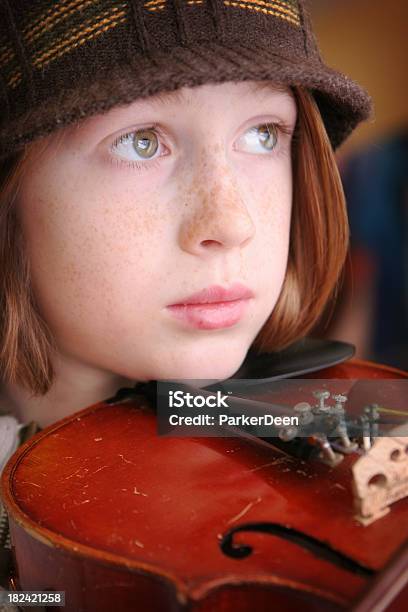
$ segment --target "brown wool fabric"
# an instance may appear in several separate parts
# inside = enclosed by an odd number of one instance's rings
[[[149,0],[0,0],[0,159],[8,156],[35,139],[86,117],[158,92],[171,91],[180,87],[228,81],[270,80],[289,85],[302,85],[311,90],[319,106],[333,149],[337,148],[359,123],[370,116],[372,107],[370,98],[364,89],[346,76],[322,63],[304,0]]]

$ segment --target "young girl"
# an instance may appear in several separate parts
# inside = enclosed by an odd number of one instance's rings
[[[153,379],[226,378],[238,370],[251,346],[261,352],[281,350],[309,333],[335,288],[346,256],[348,236],[345,202],[333,152],[371,110],[370,98],[356,83],[322,63],[303,0],[246,1],[242,2],[162,0],[151,1],[23,0],[1,2],[0,36],[1,130],[0,262],[2,412],[9,415],[7,457],[18,442],[16,425],[34,422],[41,428],[111,395],[122,386]],[[182,306],[192,300],[197,306]]]

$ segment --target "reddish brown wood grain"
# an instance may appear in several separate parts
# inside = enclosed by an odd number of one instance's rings
[[[95,404],[47,428],[17,450],[2,473],[2,495],[9,514],[19,588],[66,590],[66,612],[150,610],[154,611],[247,612],[251,610],[346,610],[367,587],[367,579],[334,566],[295,544],[270,535],[255,533],[237,534],[236,541],[252,545],[255,553],[239,561],[225,556],[219,548],[220,534],[242,522],[267,521],[288,525],[320,539],[373,570],[381,570],[408,535],[408,500],[397,502],[387,516],[365,528],[354,520],[349,468],[355,459],[349,455],[336,469],[320,464],[303,462],[242,438],[174,438],[157,436],[155,415],[142,399],[117,405]],[[405,373],[353,360],[318,373],[318,378],[405,378]]]

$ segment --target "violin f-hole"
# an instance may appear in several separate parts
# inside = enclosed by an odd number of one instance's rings
[[[228,530],[223,536],[219,544],[221,551],[227,556],[237,559],[243,559],[252,554],[253,548],[245,544],[236,544],[234,541],[235,534],[241,532],[255,532],[268,534],[285,539],[309,551],[314,555],[347,571],[366,577],[370,577],[374,575],[375,571],[330,546],[326,543],[314,537],[300,531],[294,528],[285,526],[277,523],[263,522],[253,522],[239,525]]]

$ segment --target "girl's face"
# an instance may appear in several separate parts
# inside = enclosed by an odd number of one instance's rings
[[[41,313],[55,337],[61,356],[89,368],[138,380],[174,378],[228,378],[239,368],[250,346],[275,307],[284,279],[288,254],[292,196],[291,135],[296,123],[296,105],[290,91],[259,87],[255,82],[208,84],[134,102],[86,120],[63,131],[60,140],[51,138],[47,149],[37,146],[31,155],[17,205],[28,250],[34,291]],[[185,309],[192,317],[180,318],[167,306],[180,303],[194,293],[215,285],[228,289],[237,282],[254,292],[236,317],[237,307],[192,307]]]

